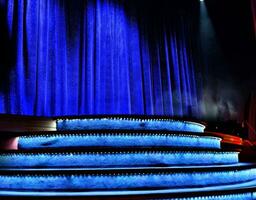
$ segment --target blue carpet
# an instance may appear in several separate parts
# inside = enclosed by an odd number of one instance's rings
[[[61,119],[57,120],[57,130],[85,130],[100,129],[105,130],[103,129],[117,130],[121,129],[128,130],[157,130],[176,131],[199,132],[203,132],[205,128],[204,125],[192,122],[179,121],[175,120],[161,120],[147,119],[147,120],[127,118],[128,119],[117,118],[119,119],[103,118],[94,118],[90,119],[71,119],[73,120]]]
[[[179,188],[202,187],[214,185],[218,185],[233,184],[252,180],[256,178],[256,169],[247,169],[245,170],[226,171],[220,172],[214,172],[174,173],[138,173],[128,174],[124,173],[108,174],[72,174],[68,175],[62,174],[57,175],[55,174],[47,174],[46,176],[40,175],[0,175],[0,189],[11,190],[49,191],[74,190],[119,190],[136,189],[169,188]]]
[[[75,148],[84,147],[188,147],[220,149],[220,139],[215,137],[203,137],[190,135],[160,134],[137,134],[136,132],[133,134],[99,134],[95,133],[89,134],[61,134],[57,135],[25,136],[19,138],[18,145],[19,149],[29,149],[52,148],[56,148],[77,147]]]
[[[174,152],[162,152],[156,151],[134,152],[130,152],[105,152],[91,153],[93,152],[81,153],[78,152],[74,153],[20,153],[19,154],[13,153],[0,154],[1,167],[71,167],[123,167],[128,166],[132,167],[137,166],[160,166],[183,165],[200,165],[229,164],[238,162],[238,153],[234,152],[187,152],[178,151]]]

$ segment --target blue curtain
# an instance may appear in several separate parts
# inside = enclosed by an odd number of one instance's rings
[[[199,90],[197,86],[197,73],[195,68],[198,63],[197,49],[194,23],[191,16],[182,12],[170,14],[170,10],[165,8],[166,1],[153,7],[159,1],[139,1],[124,1],[104,0],[78,0],[74,1],[56,0],[0,0],[1,16],[1,29],[0,40],[3,41],[1,48],[1,76],[0,113],[46,116],[96,114],[145,114],[150,115],[199,116]]]

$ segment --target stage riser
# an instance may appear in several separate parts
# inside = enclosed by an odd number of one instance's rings
[[[62,148],[69,148],[76,147],[74,148],[89,147],[131,147],[129,148],[138,147],[187,147],[192,148],[194,147],[199,148],[203,148],[220,149],[220,139],[212,137],[205,137],[191,136],[155,134],[136,134],[136,132],[133,134],[120,134],[116,135],[112,134],[100,134],[63,135],[38,136],[32,137],[20,137],[18,141],[18,145],[19,149],[27,149]]]
[[[114,190],[147,189],[181,188],[202,187],[218,185],[232,184],[239,183],[256,179],[256,169],[248,169],[246,170],[226,171],[218,172],[220,171],[210,172],[196,172],[188,173],[190,172],[164,173],[131,173],[133,174],[125,173],[110,173],[112,174],[104,173],[98,174],[92,173],[82,174],[84,173],[74,174],[56,174],[46,173],[42,175],[30,173],[31,174],[26,174],[19,173],[11,175],[7,174],[6,175],[0,174],[0,183],[1,181],[0,189],[10,190],[49,191],[70,191],[89,190],[87,191],[96,190]]]
[[[199,165],[206,164],[204,165],[223,164],[230,164],[238,162],[238,153],[234,152],[174,152],[147,151],[143,152],[90,152],[82,153],[77,152],[63,153],[37,153],[31,154],[27,153],[0,154],[1,167],[61,167],[123,167],[128,166],[132,167],[137,166],[156,166],[189,165]]]
[[[121,118],[114,118],[116,119],[108,118],[89,118],[87,119],[70,119],[72,120],[65,119],[61,119],[57,120],[57,130],[84,130],[99,129],[122,130],[160,130],[173,131],[196,132],[204,132],[205,126],[197,123],[173,120],[163,119],[151,119]]]
[[[119,200],[123,199],[166,200],[250,200],[255,199],[252,189],[256,189],[256,165],[248,163],[242,164],[238,162],[238,152],[221,150],[221,138],[203,133],[205,126],[197,123],[174,120],[166,118],[126,117],[87,117],[79,119],[72,118],[68,119],[56,119],[57,131],[43,132],[45,131],[21,133],[18,138],[18,151],[0,151],[0,197],[31,197],[66,199],[75,197],[79,199],[104,199]],[[219,194],[213,195],[215,190]]]

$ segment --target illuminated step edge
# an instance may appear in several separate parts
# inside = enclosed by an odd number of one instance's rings
[[[186,121],[182,121],[167,119],[146,119],[126,118],[88,118],[84,119],[57,119],[57,130],[82,130],[101,129],[120,130],[118,129],[131,130],[162,130],[175,131],[198,132],[204,132],[205,126],[201,124],[193,122]]]
[[[173,134],[138,134],[116,133],[118,134],[111,133],[101,134],[94,133],[90,134],[75,134],[41,135],[37,135],[23,136],[19,138],[18,143],[18,149],[34,149],[53,148],[90,147],[188,147],[219,149],[221,148],[221,139],[216,137],[209,136],[205,136]]]
[[[142,198],[140,199],[147,200],[255,200],[255,194],[251,192],[243,193],[236,193],[234,192],[233,194],[219,195],[199,196],[190,197],[176,198],[146,198]],[[42,199],[45,199],[49,200],[49,198],[53,197],[53,199],[56,199],[56,194],[58,193],[50,192],[36,192],[38,193],[30,192],[26,192],[0,191],[0,197],[21,197],[36,197],[40,196],[40,200],[42,197],[46,197]],[[60,199],[66,200],[70,200],[71,197],[75,197],[73,195],[75,194],[71,193],[68,193],[69,195],[68,194],[63,192],[61,197],[63,197]],[[135,199],[137,200],[138,198],[129,197],[130,200]],[[117,198],[112,198],[111,200],[117,200]],[[84,196],[83,198],[81,194],[81,200],[82,199],[86,198]],[[102,198],[106,199],[106,196]],[[76,197],[75,199],[80,199]],[[110,200],[108,197],[107,200]]]
[[[0,170],[0,190],[14,190],[45,191],[91,191],[104,190],[108,191],[138,189],[136,190],[145,189],[161,189],[201,187],[212,186],[216,186],[240,183],[256,179],[256,169],[235,169],[237,170],[219,171],[199,171],[185,172],[187,171],[179,172],[156,172],[131,172],[133,173],[125,172],[114,172],[116,171],[97,173],[92,171],[90,172],[83,173],[83,171],[77,172],[73,172],[71,171],[64,173],[60,170],[58,172],[42,171],[14,171],[8,172]]]
[[[213,152],[201,151],[203,152],[195,151],[126,151],[114,152],[116,151],[109,152],[68,152],[30,153],[0,153],[0,167],[14,167],[18,168],[27,167],[123,167],[127,166],[131,167],[142,166],[160,166],[183,165],[200,165],[225,164],[238,163],[238,152]]]
[[[192,197],[176,198],[172,198],[156,199],[150,199],[153,200],[255,200],[254,196],[253,198],[253,193],[250,192],[250,193],[231,194],[223,195],[218,195],[204,196]]]

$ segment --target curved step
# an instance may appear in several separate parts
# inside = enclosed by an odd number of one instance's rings
[[[55,133],[51,132],[31,133],[31,135],[27,135],[19,137],[18,146],[19,149],[31,149],[54,148],[63,148],[67,147],[69,148],[92,147],[158,147],[176,147],[205,148],[220,149],[220,145],[221,139],[217,137],[207,136],[201,136],[197,134],[189,133],[174,132],[148,131],[112,131],[93,130],[91,131],[59,131]]]
[[[21,190],[38,191],[108,191],[141,190],[185,188],[199,187],[216,186],[241,183],[254,180],[256,179],[256,166],[248,164],[237,164],[235,165],[211,166],[170,167],[160,168],[128,168],[94,169],[24,169],[0,169],[0,190],[10,190],[17,191]]]
[[[233,184],[232,185],[216,186],[182,189],[173,189],[151,190],[141,190],[119,191],[101,191],[93,192],[95,191],[77,192],[72,191],[66,192],[57,192],[49,191],[45,192],[39,191],[16,191],[0,190],[0,197],[4,197],[4,199],[26,199],[30,199],[34,197],[42,199],[68,199],[72,198],[79,199],[97,199],[118,200],[137,199],[164,200],[199,200],[203,199],[210,200],[255,200],[256,196],[256,180],[252,180],[245,183]]]
[[[201,124],[195,122],[176,120],[165,118],[158,118],[136,117],[95,117],[91,116],[86,118],[77,118],[69,119],[65,118],[61,119],[57,119],[57,130],[79,130],[102,129],[111,129],[117,130],[121,129],[130,130],[159,130],[176,131],[199,132],[204,132],[205,126]]]
[[[7,167],[23,168],[26,167],[77,167],[129,167],[155,166],[192,165],[202,165],[225,164],[238,163],[238,152],[207,151],[203,150],[196,150],[192,151],[186,150],[171,150],[135,149],[131,150],[123,149],[115,150],[113,149],[99,150],[95,150],[78,151],[72,150],[48,151],[44,150],[40,151],[7,151],[0,153],[0,168]]]
[[[208,200],[255,200],[256,196],[256,180],[243,183],[229,185],[219,186],[199,187],[182,189],[172,189],[150,190],[141,190],[119,191],[85,191],[73,191],[69,192],[61,191],[49,191],[45,192],[39,191],[16,191],[0,190],[0,197],[6,199],[29,199],[34,198],[47,199],[60,199],[64,200],[66,199],[70,200],[70,198],[75,199],[84,199],[97,200],[101,199],[108,200],[139,200],[137,199],[144,200],[199,200],[203,199]]]

